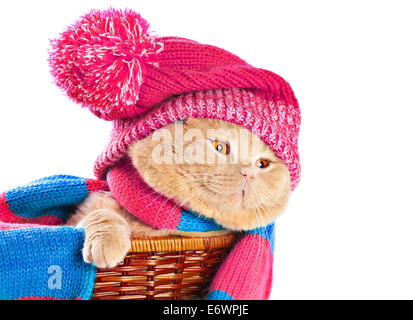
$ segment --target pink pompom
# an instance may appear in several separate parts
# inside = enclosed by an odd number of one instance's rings
[[[149,25],[140,15],[130,10],[109,9],[104,11],[93,10],[67,29],[58,39],[52,41],[52,48],[49,60],[52,72],[58,86],[65,90],[70,97],[86,106],[99,117],[108,120],[125,117],[129,114],[128,110],[135,107],[148,64],[156,65],[156,56],[163,48],[162,43],[156,42],[155,37],[149,35],[148,31]]]

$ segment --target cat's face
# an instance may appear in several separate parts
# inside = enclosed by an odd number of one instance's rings
[[[180,203],[228,228],[235,230],[245,230],[268,224],[285,208],[290,190],[290,178],[288,168],[261,139],[244,128],[228,122],[210,119],[187,119],[189,120],[168,125],[142,140],[137,141],[129,148],[129,154],[135,166],[145,181],[154,189],[168,197],[174,198]]]

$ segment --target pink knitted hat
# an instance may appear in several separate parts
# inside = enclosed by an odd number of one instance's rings
[[[297,101],[289,84],[279,76],[269,71],[253,67],[238,57],[220,48],[177,37],[155,37],[148,32],[148,23],[136,13],[130,10],[109,9],[104,11],[93,10],[63,32],[60,37],[52,42],[50,65],[57,84],[73,99],[89,109],[97,116],[106,120],[113,120],[114,125],[108,146],[95,163],[94,171],[98,178],[105,179],[106,171],[125,156],[129,146],[135,141],[170,123],[188,118],[215,118],[241,125],[261,137],[287,165],[291,176],[291,189],[299,183],[300,169],[297,141],[300,123],[300,113]]]

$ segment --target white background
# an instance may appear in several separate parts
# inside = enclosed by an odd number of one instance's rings
[[[413,298],[413,222],[412,193],[413,83],[412,8],[407,1],[175,1],[0,1],[0,153],[0,191],[40,177],[61,173],[91,177],[94,160],[107,143],[110,125],[66,98],[52,82],[47,61],[48,39],[55,37],[68,25],[92,8],[129,7],[141,13],[151,24],[156,34],[181,36],[222,47],[240,56],[255,66],[269,69],[283,76],[294,88],[302,111],[302,124],[299,143],[302,165],[302,182],[294,192],[286,212],[278,219],[276,239],[273,299],[306,298],[318,299]]]

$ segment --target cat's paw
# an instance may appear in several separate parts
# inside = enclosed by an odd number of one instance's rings
[[[92,219],[90,215],[88,221],[83,221],[82,225],[86,231],[85,243],[82,252],[84,261],[93,264],[99,268],[113,268],[122,261],[131,247],[130,238],[130,230],[125,223],[119,221],[123,220],[119,216],[115,217],[105,212],[97,212],[102,214],[95,219]]]
[[[108,233],[101,236],[95,237],[86,238],[84,246],[82,253],[85,262],[94,264],[97,268],[112,268],[119,264],[123,260],[130,248],[130,240],[129,235],[126,234]]]

